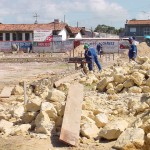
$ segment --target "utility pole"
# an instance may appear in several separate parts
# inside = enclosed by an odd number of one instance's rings
[[[65,14],[64,16],[64,24],[65,22]]]
[[[93,39],[93,30],[91,26],[91,29],[92,37]]]
[[[78,20],[77,22],[77,28],[78,26]]]
[[[36,12],[35,15],[33,17],[37,18],[35,19],[35,24],[39,23],[38,22],[37,19],[39,16],[39,14],[38,16]]]

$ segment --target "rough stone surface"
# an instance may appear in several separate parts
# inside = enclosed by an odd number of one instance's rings
[[[54,89],[51,91],[50,91],[47,97],[48,102],[49,101],[60,102],[65,101],[65,99],[66,97],[64,92]]]
[[[128,123],[124,120],[115,120],[111,122],[110,122],[100,131],[99,136],[106,139],[111,140],[117,139],[124,130],[128,127]]]
[[[116,142],[114,146],[115,148],[122,149],[128,149],[126,148],[135,149],[142,149],[142,148],[144,144],[144,130],[139,128],[127,128],[119,137]]]

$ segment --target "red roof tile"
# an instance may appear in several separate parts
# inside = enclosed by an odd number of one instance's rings
[[[135,24],[133,25],[139,24],[143,24],[144,25],[149,24],[150,26],[150,20],[130,20],[126,23],[128,24],[132,24],[130,25]]]
[[[66,24],[62,23],[64,24],[60,23],[50,23],[48,24],[0,24],[0,31],[32,31],[37,29],[50,30],[63,30],[61,29],[65,28]]]
[[[69,29],[71,33],[76,34],[80,32],[81,30],[81,28],[79,27],[74,27],[68,26],[68,30]]]

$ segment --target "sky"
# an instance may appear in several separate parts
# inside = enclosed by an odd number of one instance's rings
[[[38,15],[37,19],[38,23],[51,23],[54,19],[58,19],[61,21],[65,21],[68,25],[73,26],[85,27],[91,29],[95,29],[97,25],[101,25],[103,24],[117,28],[124,28],[125,21],[133,19],[141,20],[150,19],[150,0],[0,0],[0,22],[4,24],[27,24],[34,23],[36,18],[34,17],[36,13]]]

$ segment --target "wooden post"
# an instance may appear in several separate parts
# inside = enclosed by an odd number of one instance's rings
[[[26,87],[26,82],[24,80],[24,102],[25,106],[27,104],[27,100]]]

